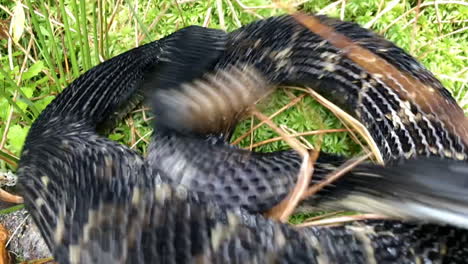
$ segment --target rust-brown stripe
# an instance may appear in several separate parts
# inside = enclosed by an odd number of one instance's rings
[[[328,41],[337,48],[341,49],[346,56],[367,71],[380,79],[405,99],[413,102],[419,106],[424,110],[435,115],[452,130],[451,132],[460,137],[468,147],[468,121],[465,117],[463,111],[456,105],[442,97],[442,95],[437,92],[437,88],[428,86],[407,73],[401,71],[381,57],[355,43],[345,36],[337,32],[332,28],[321,23],[317,18],[298,12],[297,12],[292,15],[297,21],[316,34]]]

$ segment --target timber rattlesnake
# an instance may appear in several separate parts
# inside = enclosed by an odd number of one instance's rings
[[[409,101],[404,101],[376,76],[368,73],[343,55],[341,51],[299,24],[289,15],[257,21],[231,33],[197,27],[184,28],[165,38],[131,50],[98,65],[73,82],[44,111],[30,129],[22,155],[18,173],[25,190],[26,204],[58,263],[187,263],[191,262],[242,263],[250,262],[331,263],[460,263],[468,259],[467,230],[448,225],[403,223],[398,221],[365,221],[339,227],[315,227],[299,229],[266,219],[254,213],[268,209],[283,198],[293,186],[300,160],[296,152],[252,153],[230,147],[225,143],[235,122],[223,131],[198,131],[186,123],[163,116],[156,124],[156,132],[146,160],[132,150],[97,134],[96,130],[105,127],[119,112],[128,110],[128,103],[141,96],[141,92],[175,87],[199,77],[205,72],[221,72],[241,64],[252,66],[271,85],[286,83],[312,86],[330,93],[333,100],[349,109],[369,130],[389,167],[385,168],[365,163],[310,203],[320,207],[322,202],[349,209],[361,209],[334,201],[346,201],[347,193],[392,205],[381,213],[390,214],[400,200],[408,204],[397,216],[425,220],[432,213],[414,208],[432,209],[449,217],[435,217],[429,221],[445,224],[456,218],[458,226],[465,226],[467,198],[463,193],[467,172],[465,163],[448,159],[423,158],[399,164],[397,158],[439,156],[466,159],[466,147],[461,139],[446,129],[447,125]],[[411,57],[389,42],[355,24],[319,16],[322,22],[378,55],[402,71],[427,84],[454,104],[452,97],[433,76]],[[315,181],[344,162],[344,158],[323,154],[318,159]],[[437,171],[434,175],[426,174],[426,164],[432,164]],[[424,196],[434,199],[429,205],[425,204]],[[156,116],[165,113],[155,105]],[[441,176],[447,177],[445,186],[439,180]],[[418,118],[406,118],[400,113],[404,113]]]

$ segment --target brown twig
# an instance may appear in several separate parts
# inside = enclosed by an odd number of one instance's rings
[[[20,204],[24,202],[24,201],[23,197],[16,195],[10,193],[0,188],[0,200],[6,202]]]
[[[112,12],[108,23],[106,29],[106,34],[108,34],[112,26],[116,15],[118,11],[121,6],[121,4],[122,0],[117,0],[117,2],[115,4],[114,8]]]
[[[319,155],[319,151],[313,151],[312,157],[307,153],[303,158],[297,181],[292,192],[284,199],[277,205],[268,211],[266,215],[271,218],[276,219],[282,222],[287,222],[290,217],[301,200],[308,186],[311,181],[314,167],[313,167]]]
[[[130,128],[130,141],[131,145],[134,145],[136,141],[136,134],[135,132],[136,130],[133,118],[134,117],[130,116],[127,119],[127,124]]]
[[[355,167],[362,162],[367,159],[371,156],[371,153],[368,153],[359,158],[354,160],[350,160],[346,162],[342,165],[336,170],[326,176],[325,180],[324,180],[319,183],[312,186],[305,191],[303,195],[302,199],[305,199],[313,195],[328,185],[335,181]]]
[[[310,183],[313,172],[313,165],[318,157],[319,153],[319,150],[314,150],[311,156],[308,150],[303,147],[297,139],[293,138],[280,129],[271,119],[259,112],[254,107],[252,114],[272,128],[277,133],[282,136],[285,141],[304,158],[303,159],[297,182],[292,192],[276,206],[268,211],[266,215],[285,223],[293,212]]]

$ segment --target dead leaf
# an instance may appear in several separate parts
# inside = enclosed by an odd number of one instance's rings
[[[10,257],[6,248],[6,244],[8,240],[9,236],[9,232],[8,231],[4,226],[0,224],[0,264],[9,264],[10,262]]]
[[[17,1],[15,6],[13,12],[12,18],[10,24],[10,34],[14,42],[17,43],[21,37],[24,31],[25,25],[25,15],[23,7],[21,3],[21,1]]]

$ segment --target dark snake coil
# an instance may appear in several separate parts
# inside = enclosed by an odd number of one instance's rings
[[[468,257],[466,223],[466,148],[461,139],[446,128],[455,125],[442,122],[413,103],[403,99],[376,76],[368,73],[343,55],[341,51],[299,24],[291,16],[281,16],[255,22],[231,33],[197,27],[188,27],[158,41],[130,50],[91,69],[68,86],[41,114],[30,129],[22,154],[18,173],[25,191],[26,205],[56,259],[59,263],[290,263],[464,263]],[[99,135],[96,131],[106,128],[136,104],[145,92],[151,94],[199,78],[206,72],[222,71],[241,64],[254,68],[270,85],[291,84],[314,87],[360,120],[371,134],[389,167],[363,164],[307,202],[307,206],[374,211],[408,220],[358,221],[345,226],[298,228],[268,220],[257,214],[270,208],[284,198],[294,185],[302,158],[293,151],[255,153],[231,147],[226,142],[236,122],[231,123],[221,131],[191,132],[190,116],[174,121],[164,108],[158,109],[158,97],[153,98],[155,113],[160,119],[155,123],[156,131],[146,159],[128,148]],[[448,101],[456,104],[448,92],[434,76],[410,56],[390,42],[355,24],[321,16],[320,21],[381,57],[397,68],[431,87]],[[317,162],[313,181],[317,181],[344,162],[345,158],[323,153]],[[362,201],[376,201],[362,209]]]

